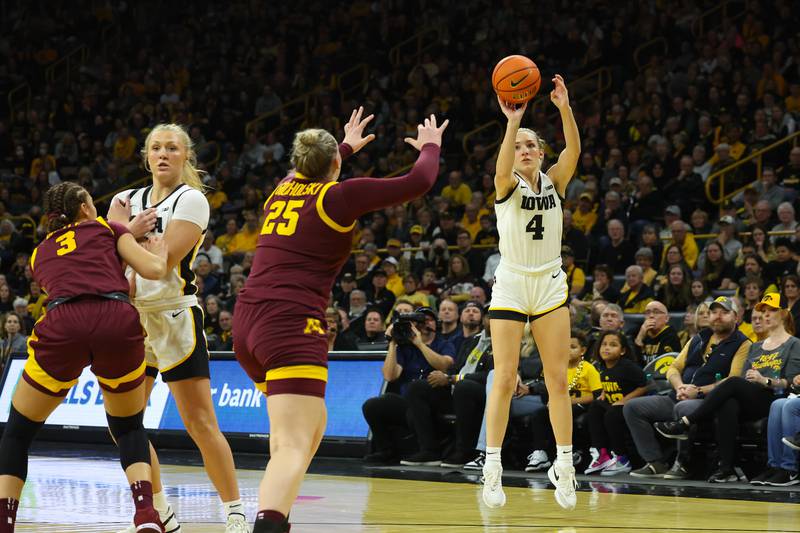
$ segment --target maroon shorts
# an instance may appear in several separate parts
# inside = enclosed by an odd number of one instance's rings
[[[281,394],[295,394],[324,397],[327,380],[327,365],[328,345],[324,312],[310,309],[292,302],[276,300],[257,304],[237,302],[234,313],[233,326],[234,350],[240,364],[259,389],[268,395]]]
[[[87,297],[56,306],[36,323],[28,341],[28,358],[22,376],[29,384],[44,393],[56,396],[65,396],[71,387],[75,385],[84,368],[88,365],[97,377],[100,387],[107,391],[119,393],[134,390],[144,379],[145,371],[143,330],[136,310],[131,304],[98,297]]]

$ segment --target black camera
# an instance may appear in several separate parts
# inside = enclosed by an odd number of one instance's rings
[[[393,327],[390,339],[395,341],[399,345],[408,345],[413,344],[414,334],[411,325],[415,323],[419,327],[425,323],[427,315],[421,312],[413,312],[409,313],[398,313],[393,320]]]

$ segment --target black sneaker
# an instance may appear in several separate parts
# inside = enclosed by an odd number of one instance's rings
[[[678,461],[676,460],[672,466],[669,471],[664,474],[664,479],[673,479],[680,480],[689,479],[690,475],[689,471]]]
[[[795,485],[800,483],[797,472],[792,472],[782,469],[777,469],[773,476],[765,480],[763,484],[770,486],[783,487]]]
[[[796,433],[793,437],[786,437],[782,438],[782,442],[787,446],[795,450],[800,451],[800,433]]]
[[[765,485],[765,481],[769,479],[775,475],[780,469],[773,467],[768,467],[767,469],[758,475],[752,478],[749,483],[753,485]]]
[[[456,451],[441,461],[441,467],[448,468],[462,468],[469,462],[475,459],[476,453],[473,451]]]
[[[441,466],[441,458],[438,453],[429,451],[421,451],[400,461],[400,464],[406,466]]]
[[[659,461],[647,462],[642,468],[631,471],[630,474],[632,477],[647,478],[663,478],[668,470],[667,465]]]
[[[369,454],[364,457],[364,463],[371,465],[396,465],[399,461],[399,457],[394,452],[385,450],[383,451],[379,451]]]
[[[482,471],[485,464],[486,456],[484,451],[480,451],[475,459],[466,463],[463,468],[466,470],[473,470]]]
[[[676,421],[658,422],[654,423],[654,428],[662,435],[670,439],[687,440],[689,435],[688,436],[689,427],[681,420]]]
[[[724,483],[735,482],[739,480],[738,476],[734,470],[730,469],[717,469],[708,479],[708,483]]]

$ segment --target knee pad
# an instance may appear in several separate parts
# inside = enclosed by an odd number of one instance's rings
[[[150,464],[150,459],[149,444],[146,433],[143,426],[143,415],[144,411],[142,409],[138,414],[127,417],[116,417],[107,413],[107,418],[110,432],[114,436],[120,451],[120,460],[124,471],[133,464],[141,462]]]
[[[9,475],[17,477],[25,481],[27,476],[28,452],[30,446],[39,430],[45,422],[34,422],[17,411],[12,404],[0,445],[0,475]]]

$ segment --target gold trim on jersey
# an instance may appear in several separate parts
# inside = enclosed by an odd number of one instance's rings
[[[567,300],[569,296],[569,292],[567,291],[564,298],[559,304],[540,312],[535,313],[531,316],[536,317],[538,317],[548,313],[564,305],[564,304]]]
[[[322,366],[321,365],[302,365],[288,366],[272,369],[266,372],[266,380],[271,381],[285,379],[299,378],[306,379],[314,379],[327,382],[328,378],[328,369]]]
[[[316,204],[316,209],[319,216],[324,223],[336,231],[342,233],[346,233],[352,231],[357,223],[353,222],[350,226],[343,226],[331,219],[325,211],[323,205],[324,196],[331,187],[339,183],[335,181],[333,181],[324,185],[324,186],[317,197]]]
[[[54,393],[59,394],[64,390],[68,390],[78,383],[77,378],[68,382],[64,382],[56,379],[48,374],[39,364],[35,357],[35,351],[30,342],[35,342],[39,339],[33,330],[27,342],[27,350],[29,355],[24,367],[24,372],[35,382],[41,386]]]
[[[197,346],[197,326],[194,313],[193,308],[189,308],[188,311],[192,319],[192,323],[193,343],[191,348],[186,355],[176,362],[171,365],[159,370],[162,374],[171,370],[177,367],[191,357],[195,350]],[[200,309],[201,313],[201,317],[203,316],[202,309]],[[162,359],[157,355],[155,356],[159,359]]]
[[[39,246],[38,246],[36,247],[35,247],[32,253],[30,260],[30,266],[32,273],[34,269],[35,258],[36,259]]]
[[[105,378],[98,375],[97,378],[100,383],[113,390],[124,384],[137,380],[145,373],[146,363],[143,361],[141,365],[136,369],[121,377],[117,378]]]
[[[267,390],[267,386],[266,382],[255,382],[255,387],[260,391],[265,394],[266,394]]]
[[[112,235],[116,235],[114,231],[106,221],[100,216],[99,215],[96,219],[99,223],[106,227],[112,234]]]
[[[503,307],[491,307],[490,305],[489,311],[508,311],[518,313],[523,315],[528,316],[529,314],[525,312],[518,309]]]

